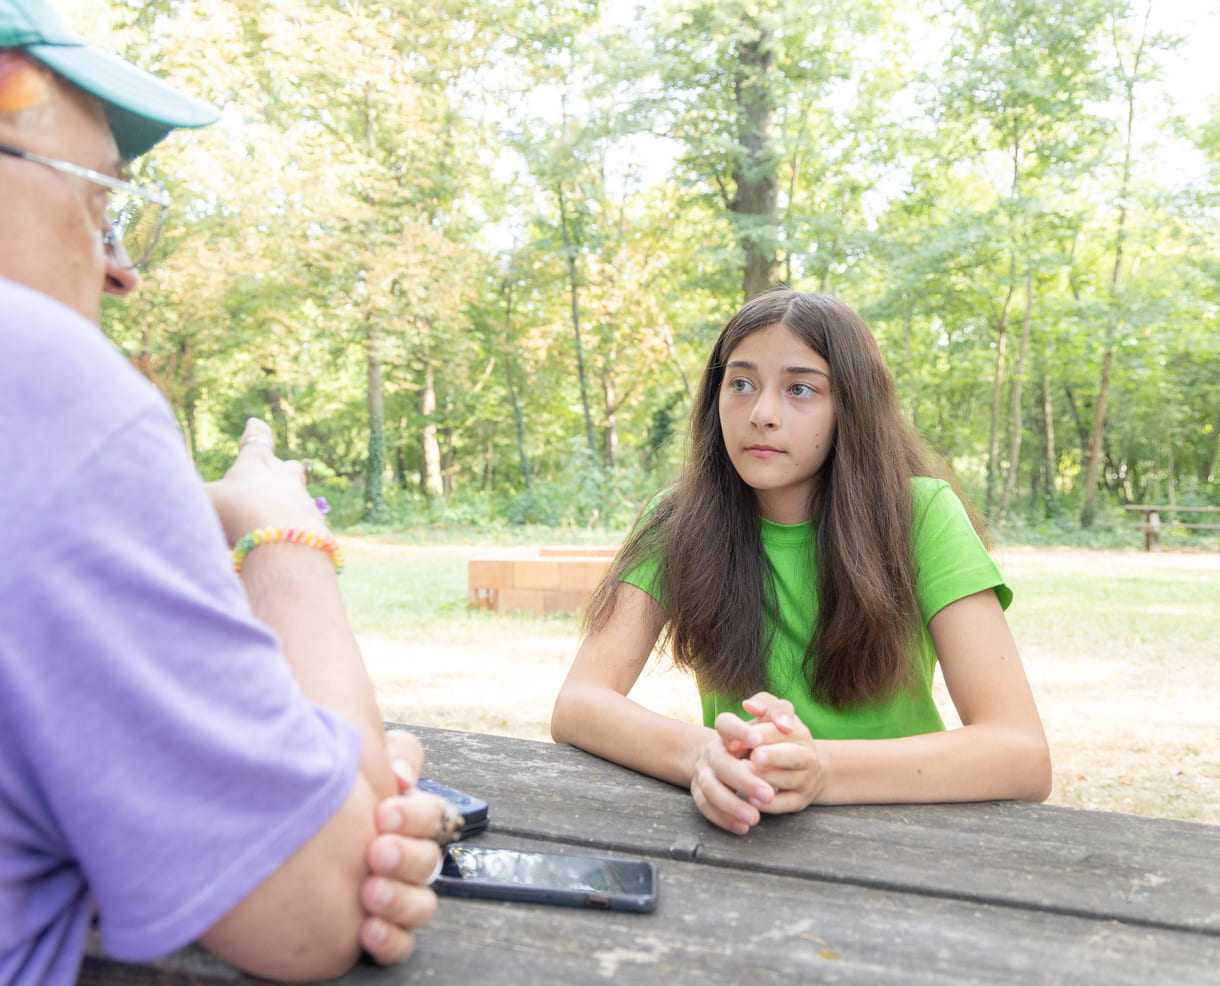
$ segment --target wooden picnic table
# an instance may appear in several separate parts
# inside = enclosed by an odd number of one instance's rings
[[[1142,530],[1145,536],[1145,551],[1151,551],[1154,546],[1159,546],[1159,536],[1163,527],[1173,527],[1200,530],[1220,530],[1220,524],[1198,522],[1186,523],[1172,518],[1163,524],[1159,514],[1189,513],[1210,514],[1220,513],[1220,507],[1205,506],[1132,504],[1123,506],[1125,510],[1141,512],[1143,520],[1130,525]]]
[[[831,983],[911,984],[981,983],[1160,984],[1215,984],[1220,966],[1220,826],[1019,803],[833,807],[768,818],[747,837],[733,837],[703,820],[687,792],[561,745],[482,734],[416,727],[427,751],[426,774],[489,801],[491,825],[476,841],[488,845],[645,857],[659,866],[659,905],[652,915],[444,898],[407,964],[385,970],[364,962],[340,981],[343,986],[601,984],[690,986]],[[183,986],[258,983],[194,947],[147,966],[120,965],[92,947],[79,984]]]

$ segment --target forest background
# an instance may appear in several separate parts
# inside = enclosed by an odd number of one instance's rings
[[[881,342],[910,416],[1009,542],[1136,544],[1122,503],[1220,504],[1215,476],[1220,443],[1220,75],[1185,83],[1176,72],[1193,32],[1220,16],[1203,5],[1168,28],[1163,0],[655,0],[649,3],[345,0],[60,0],[81,32],[221,108],[217,126],[175,135],[133,170],[165,182],[174,201],[161,244],[136,295],[104,310],[104,330],[168,396],[204,477],[219,474],[248,415],[272,422],[281,454],[309,459],[341,529],[546,526],[620,531],[680,464],[687,407],[712,338],[742,300],[776,283],[835,294],[863,313]]]

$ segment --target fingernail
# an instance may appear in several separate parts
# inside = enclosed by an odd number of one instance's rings
[[[365,937],[375,943],[379,943],[385,940],[387,936],[387,926],[382,920],[374,918],[367,921],[365,932]]]
[[[395,775],[405,788],[409,788],[415,785],[417,779],[414,771],[410,764],[401,759],[395,759],[391,761],[391,769]]]
[[[776,717],[776,722],[779,727],[786,730],[790,730],[794,728],[795,724],[793,717],[787,714],[781,714]]]
[[[400,809],[396,808],[390,808],[385,811],[383,818],[388,830],[394,832],[400,832],[403,825],[404,818]]]
[[[378,871],[384,872],[392,870],[397,866],[401,859],[401,853],[398,847],[392,842],[387,840],[384,844],[380,846],[377,855],[377,863]]]
[[[394,894],[390,881],[382,879],[378,879],[375,884],[373,894],[374,903],[380,907],[385,907],[389,905],[393,902]]]
[[[762,742],[761,734],[753,729],[746,732],[745,742],[750,745],[757,745]]]

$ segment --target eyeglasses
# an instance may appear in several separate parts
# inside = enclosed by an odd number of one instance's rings
[[[85,179],[108,189],[106,212],[107,229],[103,234],[103,243],[120,267],[137,268],[146,262],[158,241],[170,200],[167,191],[158,184],[137,185],[72,163],[50,158],[0,142],[0,153],[36,163],[60,172]]]

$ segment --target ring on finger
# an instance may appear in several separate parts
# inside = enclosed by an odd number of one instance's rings
[[[239,444],[239,451],[248,445],[253,444],[263,445],[274,450],[274,442],[266,437],[258,435],[244,437]]]
[[[456,806],[445,801],[442,805],[443,814],[440,827],[432,838],[442,848],[457,839],[460,835],[464,820]]]

